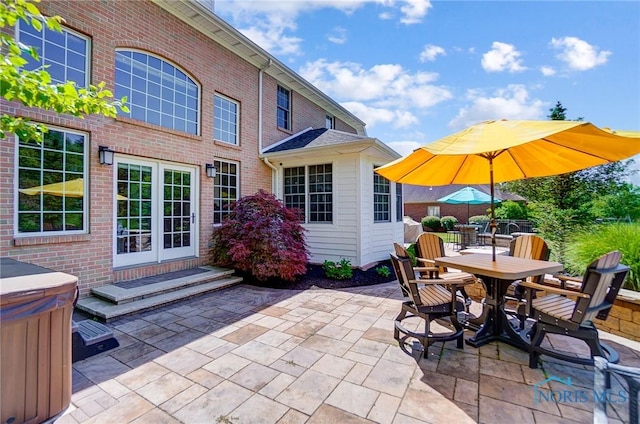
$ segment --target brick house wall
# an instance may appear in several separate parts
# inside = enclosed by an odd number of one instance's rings
[[[87,35],[91,38],[90,78],[93,85],[105,80],[107,89],[114,91],[115,48],[133,48],[159,56],[182,69],[200,85],[200,135],[193,135],[160,127],[125,117],[113,119],[93,115],[82,119],[27,108],[15,103],[1,102],[0,112],[20,116],[66,129],[80,130],[87,133],[89,144],[89,221],[87,234],[75,235],[14,237],[14,161],[16,145],[13,136],[0,141],[0,255],[46,267],[78,276],[81,295],[87,295],[92,287],[201,265],[208,262],[208,242],[213,226],[213,180],[206,177],[204,165],[218,159],[236,161],[240,167],[240,195],[249,195],[260,189],[271,191],[271,170],[259,159],[258,130],[259,69],[207,37],[160,7],[148,1],[44,1],[38,6],[45,15],[62,15],[66,27]],[[199,167],[199,250],[196,257],[117,269],[113,269],[113,186],[115,166],[99,165],[98,160],[98,145],[108,146],[120,154]],[[237,146],[213,141],[213,93],[219,93],[240,103],[239,142]],[[265,73],[264,83],[263,116],[264,145],[272,144],[291,134],[276,127],[276,91],[278,83]],[[293,132],[309,127],[324,127],[326,112],[309,100],[292,91]],[[356,131],[340,122],[341,130]]]

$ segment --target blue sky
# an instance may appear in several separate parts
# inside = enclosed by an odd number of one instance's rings
[[[347,0],[287,1],[265,0],[215,0],[215,12],[251,39],[366,122],[368,135],[380,139],[402,154],[477,122],[490,119],[545,119],[558,99],[566,107],[569,120],[581,117],[597,126],[640,131],[640,2],[542,1],[531,2],[513,1],[475,1],[379,0],[369,1]]]

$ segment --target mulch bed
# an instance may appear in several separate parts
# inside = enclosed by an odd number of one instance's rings
[[[263,287],[276,288],[295,290],[305,290],[313,287],[320,288],[336,289],[354,287],[366,286],[384,283],[395,280],[395,275],[391,267],[390,261],[382,261],[377,265],[366,270],[354,269],[352,279],[338,280],[327,278],[322,265],[317,265],[309,264],[307,267],[307,273],[292,282],[287,282],[280,279],[270,279],[266,281],[258,281],[251,276],[243,275],[244,283]],[[376,269],[381,266],[386,266],[391,274],[387,277],[378,274]]]

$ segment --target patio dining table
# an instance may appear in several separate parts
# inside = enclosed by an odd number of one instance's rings
[[[504,296],[510,284],[515,281],[531,276],[558,272],[564,269],[563,265],[557,262],[527,259],[509,256],[497,255],[494,262],[491,255],[477,253],[468,255],[435,258],[435,266],[444,266],[473,274],[480,278],[485,286],[486,294],[485,311],[483,311],[484,322],[473,336],[465,341],[473,347],[479,347],[495,340],[503,341],[520,348],[527,350],[529,345],[512,327],[504,310]]]

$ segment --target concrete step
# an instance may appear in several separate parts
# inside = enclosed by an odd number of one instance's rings
[[[122,304],[173,291],[232,275],[235,270],[211,266],[204,266],[199,268],[204,271],[200,273],[188,276],[166,280],[131,288],[124,288],[115,284],[107,285],[92,289],[92,295],[116,304]]]
[[[242,282],[242,277],[228,276],[212,281],[188,286],[184,288],[170,291],[142,298],[124,303],[116,304],[100,298],[92,296],[79,299],[76,308],[93,316],[97,317],[104,322],[120,317],[156,308],[163,305],[173,303],[191,297],[208,292],[225,288]]]

